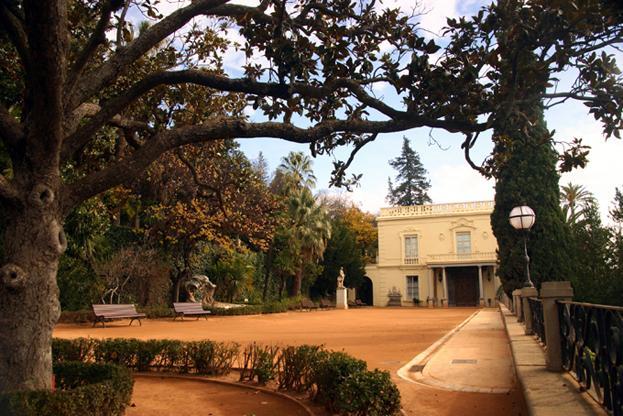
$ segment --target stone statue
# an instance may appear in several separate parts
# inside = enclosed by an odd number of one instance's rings
[[[217,286],[211,282],[207,276],[203,275],[194,275],[184,283],[184,286],[188,296],[188,300],[191,302],[198,302],[197,297],[200,299],[203,306],[212,306],[214,302],[214,294]]]
[[[343,269],[343,267],[341,267],[337,279],[337,287],[340,288],[344,288],[344,283],[345,275]]]

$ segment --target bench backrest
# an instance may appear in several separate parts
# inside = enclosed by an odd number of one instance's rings
[[[111,317],[125,315],[133,315],[138,314],[136,310],[135,305],[131,304],[92,304],[94,314],[97,316]]]
[[[177,313],[192,312],[204,312],[203,307],[201,303],[195,302],[175,302],[174,304],[173,302],[175,312]]]
[[[314,308],[315,306],[315,305],[311,300],[307,299],[302,299],[301,302],[302,307],[307,308]]]

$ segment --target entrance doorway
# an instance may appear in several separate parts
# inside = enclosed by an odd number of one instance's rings
[[[358,296],[361,301],[367,305],[372,306],[373,304],[373,285],[372,280],[368,277],[364,275],[363,281],[358,291]]]
[[[448,302],[450,306],[479,306],[479,300],[478,273],[478,267],[448,267],[446,269],[448,292]]]

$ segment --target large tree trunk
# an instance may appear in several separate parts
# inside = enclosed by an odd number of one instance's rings
[[[50,389],[52,370],[51,343],[52,332],[60,314],[60,308],[56,278],[59,257],[67,246],[54,203],[54,195],[49,188],[42,186],[34,189],[26,207],[9,211],[7,217],[7,227],[4,237],[4,251],[6,263],[0,267],[0,392],[40,389]]]

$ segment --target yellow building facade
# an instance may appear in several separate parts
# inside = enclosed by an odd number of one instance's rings
[[[407,306],[419,305],[432,307],[494,305],[496,292],[500,284],[495,272],[497,243],[490,226],[490,216],[494,206],[493,201],[471,202],[383,208],[377,218],[378,230],[378,254],[377,263],[366,267],[366,272],[372,283],[372,298],[374,306],[402,305]]]

